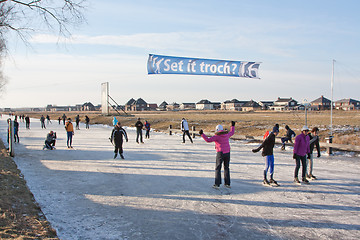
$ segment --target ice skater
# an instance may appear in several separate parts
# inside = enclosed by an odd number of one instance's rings
[[[145,134],[145,138],[148,138],[149,140],[150,136],[150,124],[146,119],[145,123],[144,127],[145,126],[146,133]]]
[[[144,123],[142,123],[140,118],[138,118],[138,120],[135,124],[137,136],[136,138],[136,142],[139,143],[139,136],[140,138],[140,142],[143,143],[144,143],[143,140],[142,132],[143,124]]]
[[[42,130],[43,128],[46,129],[45,122],[45,117],[42,115],[40,119],[41,125]]]
[[[117,123],[112,131],[111,135],[110,140],[113,144],[115,148],[114,151],[115,155],[114,156],[114,160],[117,156],[119,154],[122,159],[124,159],[123,152],[123,146],[122,148],[123,142],[123,136],[125,139],[127,143],[128,141],[128,139],[126,131],[122,127],[120,122],[117,122]]]
[[[286,135],[285,136],[281,138],[282,144],[281,150],[285,150],[285,143],[289,142],[288,141],[292,143],[292,137],[295,137],[296,136],[295,132],[291,129],[290,128],[287,124],[285,127],[286,131]]]
[[[308,154],[307,163],[307,173],[306,177],[311,180],[316,180],[317,178],[312,174],[313,172],[313,161],[314,163],[313,152],[315,146],[317,150],[317,157],[319,158],[321,155],[320,150],[319,137],[318,135],[319,129],[318,127],[314,127],[308,135],[310,139],[310,153]]]
[[[230,161],[230,149],[229,138],[234,134],[235,128],[235,123],[233,120],[231,123],[231,128],[230,132],[224,130],[222,125],[217,125],[215,135],[211,137],[208,137],[204,134],[202,128],[199,132],[202,138],[207,142],[215,142],[215,148],[217,153],[216,156],[215,179],[215,184],[212,186],[216,189],[220,188],[221,180],[221,168],[224,163],[224,177],[225,187],[230,188],[230,171],[229,167]]]
[[[73,124],[71,122],[71,118],[68,118],[66,124],[65,123],[65,127],[67,134],[67,147],[69,148],[73,148],[72,145],[72,138],[74,134]]]
[[[184,118],[182,118],[181,125],[181,129],[183,133],[183,143],[185,143],[185,135],[187,135],[191,142],[192,144],[193,142],[193,141],[191,137],[189,132],[189,128],[187,120]]]
[[[16,117],[15,116],[14,123],[14,142],[19,142],[19,134],[18,136],[19,128],[19,124]]]
[[[274,169],[274,157],[273,150],[275,143],[275,139],[279,132],[279,129],[276,125],[273,129],[262,143],[258,148],[252,150],[254,153],[259,151],[263,148],[262,154],[265,158],[265,162],[264,177],[263,184],[266,185],[270,185],[279,186],[279,184],[273,179]],[[270,181],[267,180],[267,173],[269,169],[270,167]]]
[[[302,166],[302,182],[306,184],[309,184],[309,182],[306,178],[306,157],[309,152],[310,154],[310,149],[309,138],[308,134],[309,130],[307,126],[303,126],[301,130],[301,134],[297,135],[295,139],[293,154],[293,158],[295,159],[296,163],[296,165],[294,175],[294,182],[298,184],[300,184],[300,182],[298,178],[298,174],[300,167],[300,162]]]
[[[43,150],[47,149],[51,150],[55,149],[55,145],[57,136],[56,137],[56,132],[50,131],[47,135],[45,142],[45,147],[44,145]]]

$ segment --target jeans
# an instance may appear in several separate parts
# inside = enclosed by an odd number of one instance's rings
[[[183,143],[185,143],[185,136],[186,134],[192,143],[193,143],[192,139],[190,135],[189,130],[184,130],[183,133]]]
[[[67,132],[67,144],[68,148],[70,146],[72,146],[72,142],[73,132]]]
[[[296,166],[294,176],[294,177],[298,177],[298,173],[300,168],[300,161],[302,165],[302,178],[305,178],[306,170],[306,154],[305,156],[301,156],[297,155],[295,156]]]
[[[222,163],[224,163],[224,181],[226,185],[230,185],[230,171],[229,167],[230,159],[230,152],[228,153],[217,152],[216,159],[215,178],[215,185],[219,186],[221,183],[221,171]]]
[[[137,129],[137,133],[136,142],[139,143],[139,135],[140,137],[140,142],[143,142],[142,131],[142,129]]]

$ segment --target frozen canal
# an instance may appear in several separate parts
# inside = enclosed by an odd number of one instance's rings
[[[239,141],[231,142],[231,189],[227,189],[222,186],[217,190],[211,187],[214,183],[215,153],[214,144],[207,143],[199,138],[194,139],[194,145],[187,141],[184,145],[180,136],[161,133],[151,133],[151,139],[142,144],[135,143],[135,129],[127,128],[129,142],[124,144],[124,152],[125,160],[113,159],[113,147],[108,139],[113,128],[100,125],[90,126],[89,131],[81,124],[81,130],[76,130],[73,140],[74,150],[67,150],[66,145],[66,133],[63,125],[53,121],[46,130],[40,128],[40,120],[32,119],[31,130],[25,130],[25,123],[20,123],[20,143],[15,146],[15,160],[26,179],[29,187],[46,216],[56,230],[61,239],[310,239],[360,239],[360,159],[354,157],[322,155],[320,159],[315,159],[314,174],[319,178],[308,185],[294,185],[292,181],[295,164],[290,150],[283,152],[278,148],[274,149],[275,159],[275,179],[282,185],[276,188],[262,186],[263,158],[260,153],[253,154],[250,150],[258,144],[248,144]],[[48,130],[56,130],[58,137],[55,151],[43,151],[42,147]],[[6,142],[6,115],[0,121],[1,138]]]

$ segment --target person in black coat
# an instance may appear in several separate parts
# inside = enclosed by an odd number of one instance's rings
[[[321,155],[320,151],[319,138],[318,134],[319,130],[317,127],[314,127],[308,135],[310,138],[310,153],[308,154],[307,161],[307,173],[306,178],[313,180],[318,179],[312,174],[313,170],[313,151],[316,146],[317,152],[317,157],[319,158]]]
[[[281,138],[282,144],[281,150],[285,150],[285,143],[289,142],[288,141],[292,143],[292,137],[295,137],[296,136],[295,132],[291,129],[290,128],[287,124],[285,127],[286,131],[286,135],[285,136]]]
[[[143,123],[139,120],[141,119],[139,117],[138,120],[135,124],[135,125],[137,132],[136,142],[139,143],[139,135],[140,137],[140,142],[143,143],[143,139],[142,134]]]
[[[124,159],[123,152],[123,146],[122,148],[123,142],[123,136],[125,139],[127,143],[128,141],[128,139],[126,131],[122,127],[120,122],[118,122],[112,131],[111,135],[110,140],[113,144],[115,148],[114,150],[115,156],[114,154],[114,159],[116,158],[118,153],[119,153],[121,158]]]
[[[275,126],[272,131],[258,148],[252,150],[254,153],[259,151],[263,148],[262,154],[265,158],[264,181],[263,179],[264,186],[265,185],[270,185],[268,184],[278,185],[276,181],[273,179],[274,169],[274,159],[273,150],[275,143],[275,139],[279,132],[279,130],[277,126]],[[267,180],[267,173],[269,169],[270,167],[270,181]]]

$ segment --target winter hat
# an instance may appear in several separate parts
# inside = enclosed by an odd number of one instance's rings
[[[216,126],[216,132],[222,131],[223,130],[223,126],[219,124],[219,125]]]
[[[279,131],[278,127],[275,126],[272,131],[273,133],[278,132],[279,132]]]
[[[307,131],[305,130],[309,131],[309,128],[305,125],[304,125],[301,130],[302,131]]]

